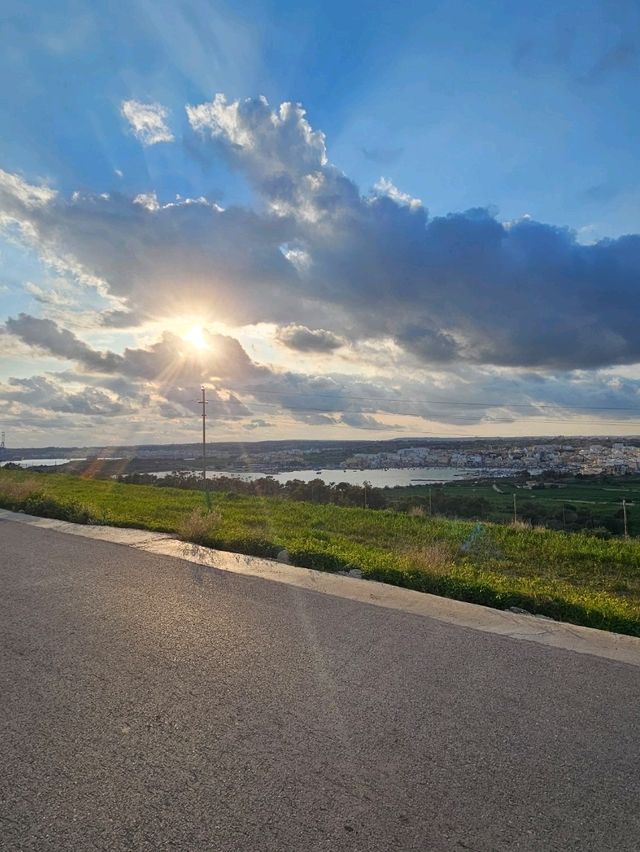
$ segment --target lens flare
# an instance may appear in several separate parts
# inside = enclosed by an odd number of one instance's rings
[[[183,339],[196,349],[201,350],[208,348],[208,345],[202,325],[195,324],[183,335]]]

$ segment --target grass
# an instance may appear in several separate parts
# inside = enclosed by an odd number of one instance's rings
[[[214,494],[209,508],[200,492],[57,475],[0,470],[0,507],[85,523],[92,522],[170,532],[190,541],[227,550],[269,557],[286,548],[294,565],[330,571],[359,567],[364,577],[422,591],[501,608],[516,607],[578,624],[640,636],[640,540],[602,539],[582,533],[566,534],[528,525],[483,524],[401,513],[320,505],[269,498]]]
[[[532,511],[540,510],[555,514],[562,527],[563,507],[566,507],[567,530],[571,527],[571,509],[578,509],[592,518],[594,527],[619,515],[623,498],[627,501],[627,513],[629,528],[633,533],[640,530],[640,477],[630,475],[623,477],[607,477],[563,478],[551,481],[548,487],[531,490],[522,487],[522,480],[500,478],[492,482],[455,481],[447,483],[442,487],[448,498],[481,498],[487,502],[488,510],[482,513],[483,519],[499,522],[508,522],[513,516],[513,495],[517,498],[518,514],[526,520]],[[430,489],[428,485],[415,484],[407,487],[392,489],[389,498],[391,503],[413,497],[427,500]],[[435,494],[439,487],[432,485],[431,490]]]

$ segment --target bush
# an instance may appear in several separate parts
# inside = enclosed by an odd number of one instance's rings
[[[347,564],[345,560],[330,553],[303,548],[290,551],[290,556],[292,563],[298,566],[328,572],[335,572],[346,568]],[[359,566],[349,566],[352,567],[361,567]]]
[[[88,507],[74,501],[64,502],[41,495],[33,495],[25,500],[22,505],[23,510],[28,514],[42,516],[79,524],[88,524],[96,521]]]
[[[437,541],[432,543],[408,549],[406,552],[409,562],[413,565],[417,565],[420,569],[432,574],[440,574],[447,573],[453,568],[455,561],[455,549],[449,542],[443,541]]]
[[[39,486],[39,482],[35,479],[13,480],[8,479],[2,481],[0,485],[0,506],[12,510],[22,509],[25,500],[38,496],[42,496]]]
[[[183,540],[198,544],[205,545],[212,543],[216,529],[220,526],[221,520],[220,513],[215,509],[206,510],[200,507],[195,509],[184,518],[180,522],[177,529],[178,536]]]
[[[89,508],[75,501],[66,501],[46,496],[39,488],[37,480],[33,479],[2,481],[0,488],[0,506],[13,511],[22,511],[28,514],[56,519],[81,524],[91,523],[95,520]]]
[[[416,505],[417,506],[411,506],[408,510],[407,514],[411,517],[416,517],[423,518],[427,516],[427,513],[424,507]]]

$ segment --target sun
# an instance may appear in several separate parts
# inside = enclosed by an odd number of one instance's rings
[[[183,339],[196,349],[201,350],[207,349],[208,345],[202,325],[194,325],[183,335]]]

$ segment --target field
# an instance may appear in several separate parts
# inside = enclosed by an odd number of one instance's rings
[[[361,569],[364,577],[427,592],[502,608],[514,606],[574,623],[640,636],[640,540],[618,538],[607,540],[583,533],[569,534],[528,526],[449,520],[418,512],[411,514],[295,502],[281,499],[213,493],[208,507],[201,492],[87,479],[65,475],[0,470],[0,507],[77,521],[136,527],[176,533],[184,539],[227,550],[272,557],[286,547],[294,564],[322,570]]]
[[[456,503],[462,511],[467,508],[480,519],[498,522],[510,522],[514,516],[514,494],[516,498],[516,510],[518,519],[561,529],[570,530],[590,528],[622,535],[624,531],[622,500],[626,501],[628,532],[633,535],[640,535],[640,477],[591,477],[548,480],[532,489],[525,487],[524,479],[497,479],[493,482],[478,483],[461,481],[448,483],[442,488],[431,486],[432,503],[437,507],[437,494],[444,493],[448,512],[456,512]],[[414,498],[428,506],[430,486],[416,485],[392,490],[389,499],[390,505],[405,503]],[[477,501],[478,511],[472,512]]]

